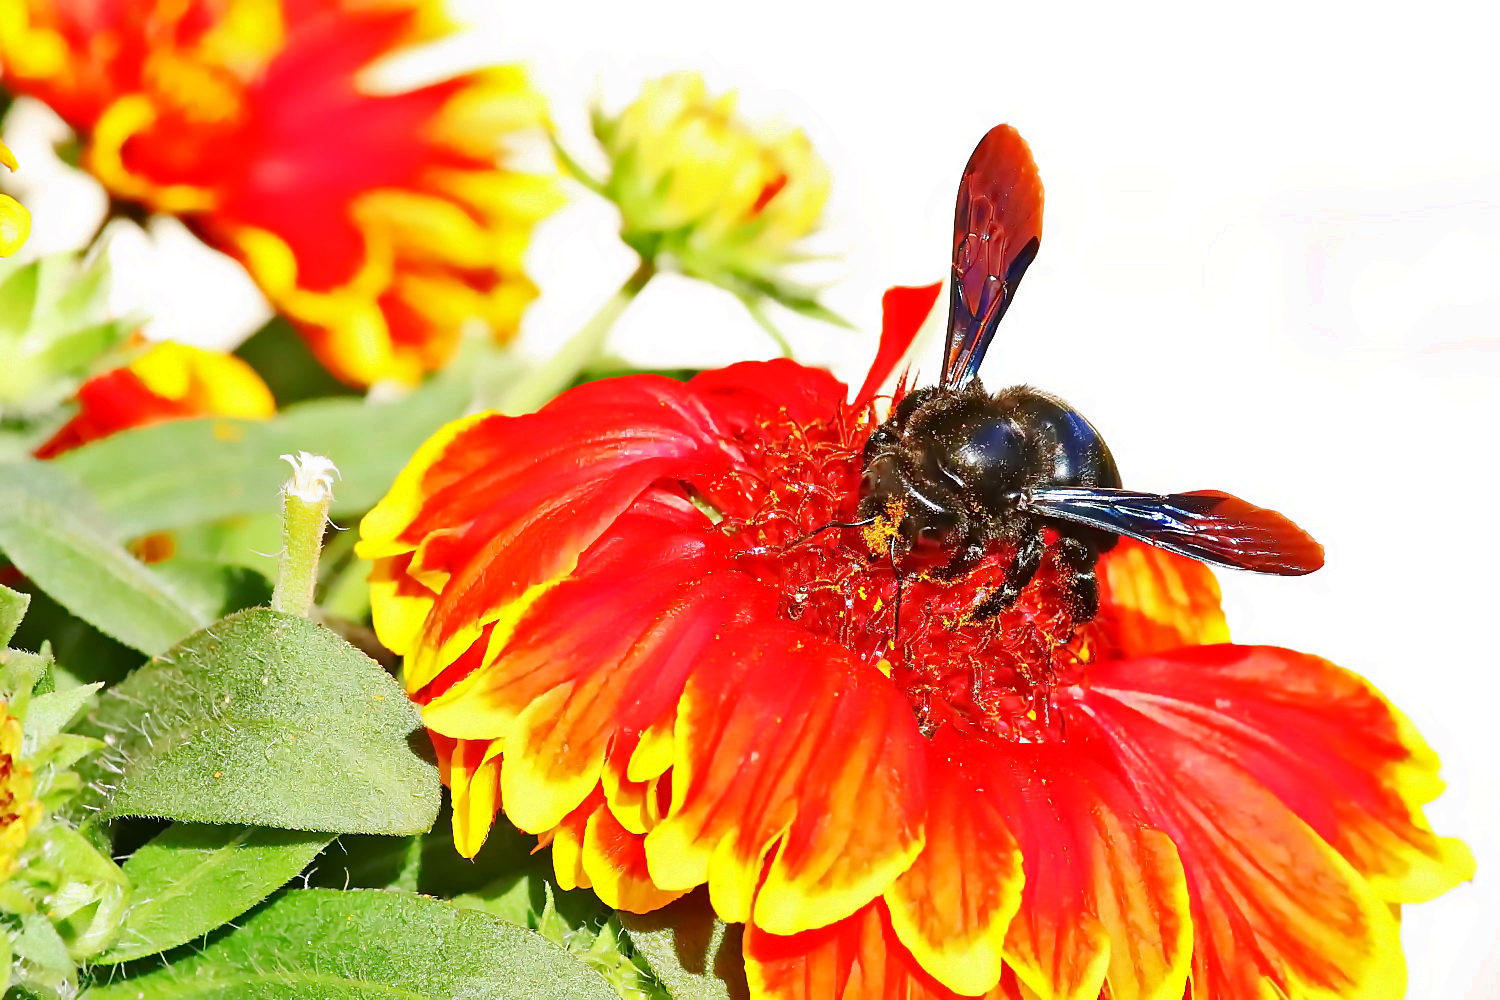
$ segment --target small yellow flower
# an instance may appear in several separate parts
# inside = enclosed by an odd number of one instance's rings
[[[22,727],[20,720],[9,714],[6,703],[0,700],[0,882],[9,877],[15,870],[18,856],[32,830],[42,818],[42,807],[35,797],[33,772],[31,767],[21,761]]]
[[[17,251],[25,242],[30,234],[31,218],[26,208],[13,198],[7,195],[0,194],[0,257],[9,256]],[[4,143],[0,141],[0,163],[14,171],[18,169],[18,164],[12,152]]]
[[[816,230],[828,198],[831,176],[802,131],[777,123],[754,125],[737,116],[735,94],[710,95],[702,78],[694,73],[678,73],[645,83],[641,96],[616,118],[597,122],[596,131],[614,167],[603,191],[622,210],[624,239],[649,260],[668,255],[683,272],[740,290],[747,284],[757,289],[794,256],[793,245]]]

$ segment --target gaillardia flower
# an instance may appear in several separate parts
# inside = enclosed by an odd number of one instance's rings
[[[180,216],[207,242],[241,260],[275,306],[295,321],[327,367],[348,382],[412,381],[452,356],[461,324],[476,317],[505,339],[536,292],[521,266],[533,225],[556,205],[555,179],[497,167],[507,136],[540,123],[543,103],[518,67],[496,66],[415,89],[392,90],[378,79],[381,61],[452,32],[435,0],[0,0],[0,51],[6,87],[44,100],[81,134],[85,163],[117,200]]]
[[[880,359],[852,403],[832,375],[784,360],[733,365],[683,383],[645,375],[584,384],[522,418],[482,414],[451,424],[427,443],[363,525],[359,553],[375,560],[373,602],[380,637],[405,658],[405,684],[422,709],[452,792],[456,846],[472,856],[499,811],[550,846],[560,884],[590,886],[613,907],[649,911],[703,884],[721,918],[745,923],[744,951],[754,996],[808,1000],[1039,996],[1053,999],[1399,998],[1406,982],[1393,904],[1431,899],[1473,872],[1463,844],[1433,834],[1420,808],[1438,792],[1437,760],[1405,720],[1360,678],[1316,657],[1278,648],[1230,645],[1212,574],[1202,565],[1125,539],[1100,562],[1100,614],[1076,626],[1059,566],[1045,565],[1014,606],[977,622],[970,612],[1000,582],[1009,554],[1001,550],[959,580],[907,577],[896,631],[897,581],[885,553],[854,529],[808,532],[853,514],[864,445],[879,419],[876,394],[935,298],[936,288],[890,292]]]
[[[776,271],[795,258],[795,244],[817,229],[829,195],[830,175],[803,132],[774,122],[755,127],[736,114],[736,95],[710,96],[700,75],[681,72],[647,82],[640,96],[616,118],[595,117],[595,131],[612,165],[601,191],[621,209],[624,240],[649,261],[665,256],[686,273],[751,296],[770,293],[779,283]]]
[[[171,420],[213,416],[248,419],[267,419],[275,415],[275,402],[268,387],[253,368],[235,356],[169,341],[153,343],[129,364],[91,378],[76,393],[77,413],[34,452],[37,458],[49,458],[123,430]]]
[[[7,195],[0,194],[0,257],[6,257],[14,253],[24,244],[30,233],[31,221],[30,215],[26,208],[13,198]],[[12,152],[4,143],[0,141],[0,164],[11,170],[18,170],[18,164]]]

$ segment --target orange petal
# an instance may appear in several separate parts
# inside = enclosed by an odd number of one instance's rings
[[[1099,559],[1100,609],[1093,629],[1107,636],[1108,653],[1120,657],[1136,657],[1186,646],[1228,642],[1229,634],[1220,603],[1220,590],[1212,571],[1205,564],[1122,536],[1115,548]]]
[[[689,480],[724,468],[728,460],[714,422],[685,384],[653,376],[637,376],[593,382],[565,393],[540,413],[514,418],[490,416],[463,424],[457,431],[439,431],[437,447],[423,449],[416,464],[362,523],[360,554],[370,559],[419,548],[430,536],[444,538],[443,546],[419,553],[420,571],[445,580],[406,668],[421,678],[433,678],[468,648],[483,625],[500,619],[512,605],[571,572],[581,554],[657,479]]]
[[[753,924],[746,926],[743,945],[751,994],[757,1000],[959,1000],[960,996],[928,975],[896,938],[885,904],[877,901],[838,923],[790,936],[776,936]],[[984,1000],[1021,1000],[1013,974],[1006,972],[998,986],[984,994]]]
[[[507,814],[519,828],[538,833],[555,825],[599,784],[607,750],[618,739],[632,738],[672,711],[701,650],[732,620],[770,611],[771,593],[744,575],[728,571],[713,534],[702,530],[703,516],[685,501],[659,494],[640,503],[583,557],[574,575],[543,594],[519,620],[507,643],[484,665],[425,706],[424,721],[430,729],[456,738],[502,740],[506,749],[503,795]]]
[[[609,809],[602,805],[595,809],[588,821],[583,844],[582,865],[600,899],[612,908],[637,913],[644,913],[662,907],[683,895],[686,890],[663,890],[656,887],[649,876],[643,838],[627,830],[617,822]]]
[[[884,894],[894,931],[924,969],[957,993],[977,995],[994,988],[1002,976],[1005,933],[1021,901],[1021,850],[1012,831],[1007,800],[1002,798],[989,748],[943,727],[928,744],[929,797],[926,844],[921,854]]]
[[[912,344],[931,311],[942,289],[942,282],[918,287],[898,286],[887,289],[882,298],[882,326],[879,347],[865,380],[854,400],[854,406],[860,406],[871,401],[890,378]]]
[[[754,624],[732,626],[701,655],[678,708],[671,804],[665,817],[645,838],[653,881],[666,888],[688,889],[707,880],[715,908],[726,921],[750,919],[769,930],[794,932],[844,918],[887,888],[920,851],[926,802],[925,753],[906,700],[876,671],[851,665],[845,650],[785,622],[764,619]]]
[[[451,792],[454,846],[460,855],[472,858],[484,843],[499,807],[499,794],[501,762],[491,742],[458,740],[453,750],[447,777]]]
[[[1421,809],[1442,790],[1437,757],[1406,720],[1365,680],[1321,658],[1272,647],[1220,646],[1185,650],[1135,661],[1101,664],[1091,672],[1092,685],[1186,737],[1213,748],[1267,788],[1360,872],[1381,899],[1399,904],[1427,901],[1474,876],[1474,860],[1462,842],[1434,834]]]
[[[1154,826],[1168,833],[1177,847],[1187,877],[1194,925],[1193,987],[1195,995],[1217,997],[1273,995],[1296,1000],[1394,1000],[1404,995],[1406,975],[1396,924],[1389,907],[1358,872],[1283,800],[1290,788],[1311,792],[1321,780],[1313,774],[1327,763],[1348,770],[1338,752],[1299,759],[1297,786],[1270,787],[1253,771],[1283,752],[1281,740],[1298,747],[1296,728],[1275,730],[1275,741],[1264,746],[1244,720],[1254,720],[1260,705],[1249,704],[1251,687],[1241,688],[1247,701],[1229,701],[1214,709],[1127,687],[1170,676],[1191,685],[1190,673],[1267,676],[1266,657],[1296,656],[1285,651],[1234,647],[1197,647],[1161,657],[1107,665],[1099,682],[1118,685],[1075,692],[1080,703],[1068,714],[1070,731],[1106,747]],[[1274,699],[1278,692],[1268,687],[1255,699]],[[1331,723],[1310,712],[1304,720]],[[1216,713],[1224,725],[1208,725]]]
[[[987,770],[1010,798],[1009,814],[1021,845],[1026,878],[1020,906],[1006,939],[1006,958],[1021,982],[1039,997],[1061,1000],[1092,1000],[1106,984],[1112,1000],[1168,1000],[1183,996],[1192,946],[1188,899],[1183,869],[1170,838],[1145,824],[1142,809],[1109,771],[1069,743],[996,745],[989,756]]]

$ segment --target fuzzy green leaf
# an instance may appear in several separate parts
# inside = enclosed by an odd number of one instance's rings
[[[222,826],[176,823],[134,853],[123,867],[135,897],[114,946],[95,962],[125,962],[164,951],[193,940],[244,913],[295,877],[332,838],[326,834],[243,826]]]
[[[395,681],[376,664],[327,629],[304,619],[258,607],[221,620],[144,666],[107,692],[77,731],[105,740],[109,747],[91,763],[92,795],[80,800],[80,809],[97,809],[102,817],[151,816],[192,822],[245,824],[314,831],[407,834],[429,830],[439,806],[437,767],[418,753],[427,750],[418,715]]]
[[[26,711],[23,756],[29,756],[35,753],[39,747],[60,733],[103,684],[93,683],[38,695],[31,699]]]
[[[616,995],[597,973],[536,933],[479,912],[460,909],[444,902],[399,891],[290,890],[249,916],[240,927],[178,962],[92,988],[89,1000],[254,1000],[366,1000],[373,997],[444,1000],[615,1000]]]
[[[0,585],[0,650],[7,646],[24,618],[31,597]]]
[[[705,893],[700,890],[650,914],[619,913],[619,917],[638,958],[644,961],[674,1000],[742,1000],[749,995],[741,949],[742,926],[728,925],[717,919]]]
[[[0,551],[29,579],[78,616],[108,635],[145,653],[159,654],[212,619],[189,607],[173,588],[120,546],[84,494],[56,470],[43,463],[22,462],[0,466]]]

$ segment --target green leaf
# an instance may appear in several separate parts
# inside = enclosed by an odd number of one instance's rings
[[[31,700],[27,708],[24,721],[25,733],[22,754],[29,757],[42,745],[62,731],[103,684],[94,683],[38,695]]]
[[[444,1000],[615,1000],[615,994],[598,974],[534,932],[440,901],[399,892],[314,890],[287,891],[206,948],[172,964],[92,988],[87,1000],[350,1000],[375,997]]]
[[[114,946],[94,961],[123,962],[154,954],[193,940],[246,912],[295,877],[332,838],[326,834],[243,826],[220,826],[176,823],[135,852],[123,867],[135,897]]]
[[[152,565],[151,570],[170,585],[182,600],[197,614],[210,621],[252,607],[268,605],[272,592],[271,584],[264,575],[252,569],[241,566],[221,564],[201,559],[174,559]]]
[[[742,1000],[749,995],[741,949],[742,925],[727,925],[716,918],[705,892],[697,891],[657,911],[641,915],[620,912],[618,916],[638,959],[644,961],[674,1000]]]
[[[54,660],[53,675],[68,674],[78,683],[94,681],[116,682],[145,661],[146,655],[120,643],[74,615],[47,594],[28,581],[30,601],[26,617],[12,639],[15,649],[38,649],[49,645]]]
[[[330,457],[341,471],[331,512],[336,517],[362,513],[378,501],[415,450],[437,427],[461,415],[471,398],[468,382],[456,374],[441,376],[398,401],[379,403],[349,397],[298,404],[268,422],[214,418],[167,422],[118,433],[58,457],[54,462],[78,478],[127,537],[239,515],[248,515],[276,509],[278,494],[288,472],[277,456],[304,450]]]
[[[28,595],[0,586],[0,648],[6,648],[25,616],[30,600]]]
[[[174,590],[116,542],[89,503],[58,471],[43,463],[23,462],[0,466],[0,551],[27,577],[78,616],[119,641],[149,654],[160,653],[212,619],[189,608]]]
[[[418,753],[427,747],[418,715],[396,682],[375,663],[328,630],[304,619],[258,607],[226,618],[148,663],[102,696],[99,707],[76,729],[105,740],[110,747],[90,763],[94,792],[76,808],[99,810],[100,817],[149,816],[192,822],[245,824],[314,831],[410,834],[430,829],[439,805],[437,767]]]

